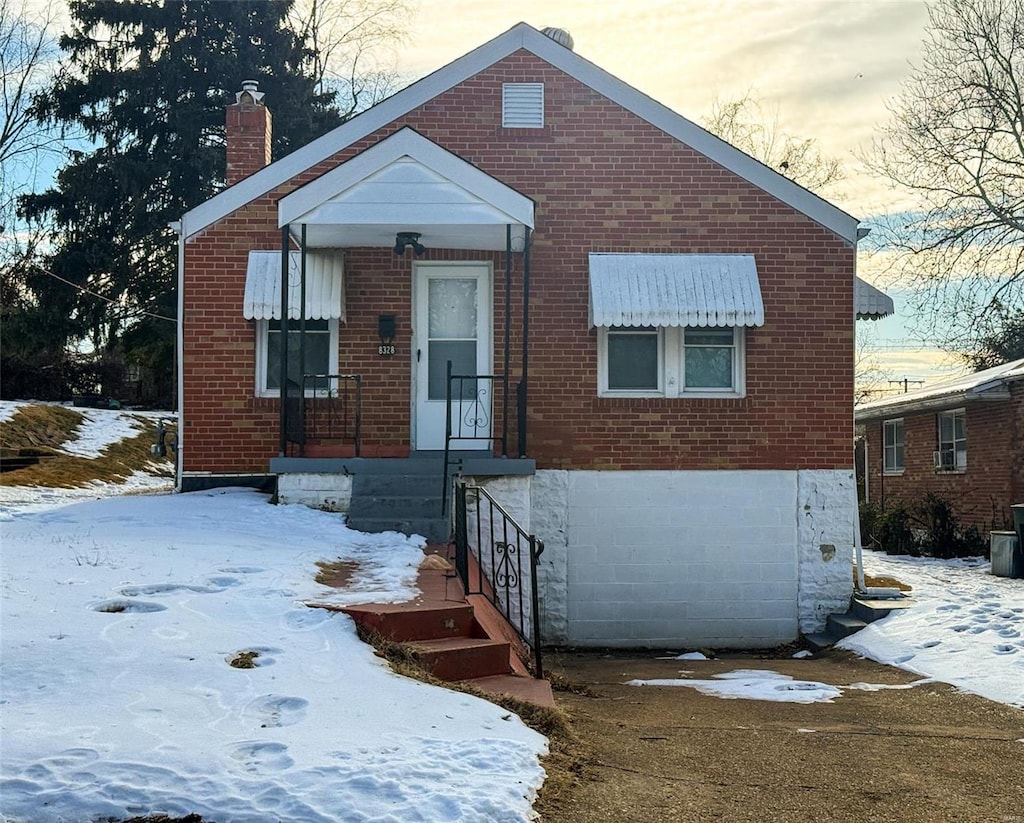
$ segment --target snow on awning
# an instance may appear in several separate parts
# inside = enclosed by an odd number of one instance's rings
[[[651,254],[591,253],[589,257],[591,326],[760,326],[764,324],[764,310],[754,257],[750,255],[715,254]]]
[[[340,251],[317,251],[306,254],[306,286],[305,317],[309,319],[345,319],[343,270],[344,256]],[[249,251],[244,298],[243,314],[246,319],[281,319],[281,251]],[[289,255],[289,319],[298,319],[301,291],[301,254],[293,250]]]
[[[894,314],[894,304],[892,298],[880,290],[858,277],[855,280],[855,318],[875,320]]]

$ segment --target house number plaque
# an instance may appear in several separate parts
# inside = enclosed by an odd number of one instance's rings
[[[392,356],[396,354],[396,349],[395,345],[391,344],[379,344],[378,351],[379,355],[384,356]]]

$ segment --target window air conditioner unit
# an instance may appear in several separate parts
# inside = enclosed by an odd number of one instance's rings
[[[934,466],[936,470],[951,470],[955,469],[955,451],[951,449],[947,450],[937,450],[933,452]]]

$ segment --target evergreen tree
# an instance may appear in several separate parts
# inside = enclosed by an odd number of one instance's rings
[[[225,175],[224,108],[245,79],[256,79],[274,112],[273,158],[277,159],[341,122],[332,94],[317,92],[311,51],[287,24],[291,1],[160,0],[126,3],[103,0],[76,0],[70,4],[72,24],[59,43],[67,56],[55,84],[35,102],[40,119],[83,131],[94,148],[71,152],[52,189],[22,198],[22,212],[29,218],[49,220],[56,240],[45,266],[49,273],[32,276],[28,285],[68,341],[84,330],[97,350],[113,351],[130,344],[129,359],[159,369],[165,384],[162,399],[169,402],[173,383],[176,237],[167,225],[223,188]]]

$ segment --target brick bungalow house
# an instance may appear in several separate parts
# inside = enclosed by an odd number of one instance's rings
[[[184,216],[180,226],[181,490],[271,477],[281,497],[356,512],[359,476],[451,450],[458,468],[484,485],[547,545],[539,578],[545,642],[603,646],[770,646],[821,628],[827,615],[849,604],[855,506],[852,442],[854,316],[870,316],[884,300],[864,290],[872,305],[855,306],[857,220],[575,54],[567,33],[520,24],[269,166],[270,102],[250,83],[227,110],[229,188]]]
[[[962,522],[976,525],[982,533],[1012,527],[1010,505],[1024,502],[1024,358],[1010,363],[862,405],[856,411],[856,423],[863,428],[867,451],[866,498],[882,507],[898,502],[912,503],[932,491],[953,503]]]

